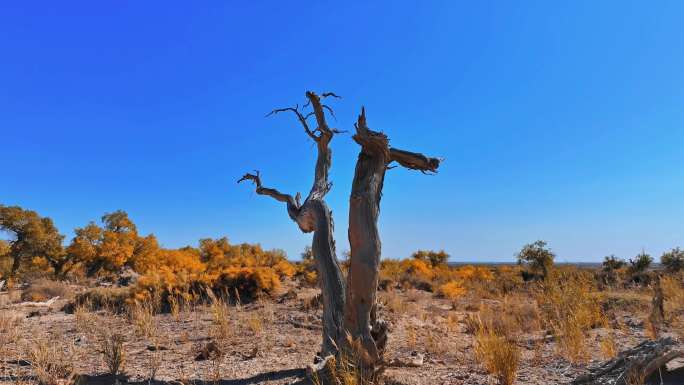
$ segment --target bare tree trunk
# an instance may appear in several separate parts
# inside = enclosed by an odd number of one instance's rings
[[[326,109],[332,113],[329,107],[321,103],[321,98],[337,95],[325,93],[320,96],[307,91],[307,104],[312,106],[314,112],[304,115],[298,106],[274,110],[269,115],[287,111],[294,113],[308,135],[316,142],[318,152],[313,187],[304,203],[300,204],[299,193],[295,197],[261,185],[260,173],[246,174],[238,181],[251,180],[256,186],[257,194],[267,195],[287,204],[288,214],[304,233],[313,232],[312,250],[316,261],[323,302],[323,337],[321,357],[326,359],[311,369],[315,372],[323,372],[330,366],[347,365],[339,354],[341,349],[354,356],[354,366],[360,363],[363,377],[374,377],[379,373],[387,337],[387,325],[378,317],[377,304],[377,291],[381,246],[377,223],[384,179],[389,164],[395,162],[406,168],[435,173],[441,160],[427,157],[422,154],[390,148],[387,135],[367,129],[364,108],[358,118],[354,140],[362,147],[357,161],[350,199],[348,235],[351,249],[350,267],[346,286],[336,257],[331,213],[323,198],[331,187],[327,178],[331,162],[330,140],[337,131],[328,127],[324,113]],[[314,115],[318,126],[312,131],[306,119]],[[338,380],[327,378],[323,383],[336,383]]]
[[[370,130],[366,124],[365,109],[362,109],[356,124],[356,133],[353,138],[361,147],[356,166],[350,199],[348,234],[351,252],[345,309],[345,327],[353,341],[354,348],[362,360],[367,372],[373,376],[382,360],[387,338],[387,324],[379,319],[377,309],[377,291],[379,268],[381,253],[381,243],[377,223],[385,175],[388,165],[394,161],[407,168],[420,170],[424,172],[436,172],[440,162],[437,158],[429,158],[421,154],[390,148],[387,136],[383,133]]]
[[[364,351],[361,355],[369,369],[381,360],[385,337],[378,341],[370,334],[377,321],[376,298],[381,250],[381,243],[377,226],[380,202],[385,174],[390,157],[387,137],[383,134],[369,130],[365,120],[365,110],[362,110],[356,125],[356,133],[353,138],[361,147],[356,166],[350,198],[348,235],[351,253],[349,270],[347,280],[347,297],[345,311],[345,327],[353,339],[362,346]]]
[[[262,187],[259,173],[245,175],[238,181],[251,180],[256,186],[257,194],[270,196],[279,201],[286,203],[289,216],[295,221],[303,233],[313,232],[312,251],[316,262],[323,303],[323,337],[321,351],[321,357],[337,353],[338,342],[344,340],[343,320],[345,285],[336,255],[333,234],[333,224],[331,212],[323,199],[331,186],[328,180],[328,173],[331,163],[331,151],[328,144],[337,131],[328,127],[323,109],[333,110],[321,103],[321,97],[337,96],[331,93],[326,93],[319,96],[312,92],[307,92],[306,96],[313,109],[312,113],[303,115],[298,106],[274,110],[269,115],[287,111],[294,112],[307,135],[316,142],[318,151],[313,187],[304,203],[300,204],[299,192],[294,198],[290,195],[281,193],[275,189]],[[312,131],[306,119],[312,115],[316,117],[317,127]]]
[[[336,353],[339,341],[344,338],[343,317],[345,294],[345,286],[341,270],[336,256],[331,213],[324,201],[320,200],[310,201],[311,206],[316,208],[318,212],[316,229],[313,236],[312,249],[315,257],[321,290],[321,296],[323,304],[323,338],[321,352],[321,357]]]

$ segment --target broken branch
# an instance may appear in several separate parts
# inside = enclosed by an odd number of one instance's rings
[[[257,186],[255,190],[257,194],[269,196],[281,202],[285,202],[287,205],[288,213],[292,220],[296,220],[300,206],[301,206],[299,201],[301,196],[298,192],[294,198],[291,195],[279,192],[277,189],[263,187],[261,182],[260,173],[256,170],[254,174],[247,173],[236,182],[239,183],[248,180],[252,181]]]
[[[409,169],[418,170],[424,173],[429,172],[436,173],[442,159],[428,157],[422,154],[398,149],[394,148],[390,148],[390,160],[398,163],[402,166]]]

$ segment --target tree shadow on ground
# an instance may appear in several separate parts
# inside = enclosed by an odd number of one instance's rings
[[[296,368],[292,369],[288,369],[265,372],[250,377],[237,379],[224,379],[216,381],[199,379],[190,381],[188,385],[254,385],[261,384],[267,381],[276,381],[288,379],[292,380],[291,385],[311,385],[311,383],[306,377],[306,371],[302,368]],[[83,375],[79,377],[78,385],[111,385],[117,383],[117,377],[110,375]],[[180,385],[181,381],[126,381],[126,378],[118,377],[118,384],[145,385]]]

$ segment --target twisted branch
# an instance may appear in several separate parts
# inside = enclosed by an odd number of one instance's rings
[[[238,184],[244,181],[252,181],[256,187],[256,194],[269,196],[280,202],[284,202],[287,204],[288,214],[295,221],[301,207],[300,200],[302,195],[298,192],[294,198],[291,195],[279,192],[278,189],[263,187],[262,184],[259,171],[255,170],[254,174],[247,173],[237,181]]]
[[[309,137],[311,137],[314,141],[318,142],[319,139],[309,127],[307,120],[313,113],[310,113],[305,116],[299,111],[299,106],[298,104],[294,107],[289,107],[277,109],[273,110],[264,117],[268,117],[280,113],[280,112],[291,111],[295,114],[302,125],[305,131]]]
[[[328,174],[331,164],[331,151],[328,144],[334,135],[343,131],[332,129],[327,124],[324,111],[326,110],[335,118],[333,110],[328,106],[321,103],[321,98],[331,97],[340,98],[339,96],[331,92],[324,93],[320,96],[313,92],[307,90],[306,94],[307,102],[304,107],[311,105],[314,111],[304,114],[300,109],[298,104],[293,107],[288,107],[275,109],[268,113],[266,117],[288,111],[294,113],[307,135],[317,143],[318,154],[315,169],[315,176],[313,186],[306,200],[317,199],[322,199],[330,189],[332,185],[328,180]],[[259,171],[253,174],[247,173],[237,183],[247,180],[254,182],[257,194],[270,196],[277,200],[288,204],[288,213],[294,221],[302,206],[299,192],[294,199],[291,195],[282,193],[275,189],[262,187]],[[316,118],[317,126],[314,130],[309,126],[308,119],[312,115]]]
[[[329,147],[329,143],[334,135],[338,131],[329,127],[326,121],[324,109],[327,109],[332,115],[332,109],[322,104],[319,96],[313,92],[307,90],[306,95],[308,101],[307,105],[310,104],[313,109],[312,113],[315,117],[317,122],[317,126],[316,130],[319,134],[317,142],[318,146],[318,154],[315,169],[315,179],[310,193],[308,199],[322,199],[332,186],[328,179],[328,174],[331,164],[331,151]],[[334,94],[326,92],[329,96]]]
[[[339,96],[332,92],[325,92],[321,94],[321,98],[331,97],[338,98],[338,99],[342,97],[340,96]]]

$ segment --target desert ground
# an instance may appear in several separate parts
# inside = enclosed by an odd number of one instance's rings
[[[178,303],[165,310],[138,304],[119,308],[115,301],[93,304],[82,301],[85,293],[121,292],[128,289],[114,284],[85,286],[81,283],[64,283],[41,279],[32,284],[18,285],[0,294],[0,382],[4,384],[48,383],[57,384],[77,380],[83,384],[129,383],[224,384],[307,384],[306,367],[313,362],[321,343],[321,305],[318,289],[293,278],[286,279],[276,291],[245,303],[216,296],[202,303]],[[682,296],[679,277],[667,279],[664,321],[656,328],[651,325],[653,289],[648,285],[628,288],[604,288],[600,292],[579,287],[559,287],[560,291],[540,291],[538,282],[526,283],[504,295],[486,288],[499,285],[491,279],[473,285],[452,299],[427,290],[394,283],[379,291],[380,314],[389,322],[390,330],[385,359],[385,384],[497,384],[498,379],[478,351],[482,329],[490,328],[510,341],[519,357],[513,380],[515,384],[567,384],[592,367],[644,341],[669,337],[678,341],[682,336]],[[572,327],[556,326],[555,331],[541,308],[554,305],[536,297],[544,293],[548,296],[558,295],[559,306],[577,306],[564,293],[597,298],[597,314],[579,314],[587,309],[578,306],[570,314],[577,317],[597,317],[577,338],[564,338],[560,332],[572,333]],[[683,380],[680,367],[684,362],[673,360],[658,374],[657,383],[681,384]]]

